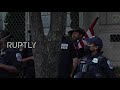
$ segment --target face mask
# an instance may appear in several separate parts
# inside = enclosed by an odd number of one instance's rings
[[[85,46],[84,50],[85,52],[85,54],[90,54],[91,53],[90,48],[90,46]]]

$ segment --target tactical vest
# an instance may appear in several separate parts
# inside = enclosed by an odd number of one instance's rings
[[[88,57],[84,57],[82,58],[78,67],[77,73],[78,72],[74,77],[75,78],[102,78],[103,76],[101,72],[100,66],[101,60],[102,62],[103,57],[101,54],[99,57],[95,58],[91,59],[93,60],[88,60]]]

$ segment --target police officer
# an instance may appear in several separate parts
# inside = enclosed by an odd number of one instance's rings
[[[68,32],[71,37],[75,48],[77,53],[78,58],[80,58],[84,56],[84,47],[80,48],[78,47],[78,43],[81,42],[79,41],[83,39],[83,37],[86,33],[82,28],[78,27],[78,28],[71,30]]]
[[[61,46],[61,51],[59,60],[58,71],[58,77],[72,77],[73,74],[76,68],[78,62],[78,58],[76,57],[78,57],[78,53],[76,49],[75,51],[74,42],[75,44],[76,40],[80,39],[83,35],[83,30],[80,28],[78,28],[76,29],[71,30],[67,33],[69,33],[69,36],[64,35],[62,39]]]
[[[76,78],[114,78],[115,76],[114,72],[113,71],[113,67],[111,65],[110,60],[102,55],[103,52],[101,51],[103,46],[102,40],[98,37],[96,36],[93,37],[85,40],[89,43],[88,44],[86,48],[89,50],[89,55],[83,57],[80,62],[78,70],[78,73],[73,77]]]
[[[82,41],[84,34],[85,36],[85,32],[82,28],[78,27],[78,28],[71,30],[68,32],[70,37],[71,37],[73,44],[75,48],[76,54],[77,52],[77,57],[78,59],[73,61],[73,67],[72,74],[73,74],[72,77],[77,71],[77,67],[79,63],[79,59],[85,55],[84,48],[85,47],[79,48],[78,46],[78,42],[79,44],[81,39]]]
[[[60,51],[58,65],[58,78],[68,78],[72,77],[70,76],[72,71],[73,64],[73,60],[76,60],[77,59],[77,55],[72,41],[71,38],[65,35],[62,37],[60,49],[62,49]]]
[[[6,32],[8,31],[0,30],[0,52],[1,50],[0,57],[0,78],[14,78],[18,77],[18,73],[21,66],[21,63],[19,62],[22,58],[20,53],[17,53],[19,52],[15,49],[11,48],[7,48],[7,42],[10,41],[11,37],[10,33]]]

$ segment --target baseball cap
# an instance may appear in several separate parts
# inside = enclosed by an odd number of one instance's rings
[[[103,46],[103,43],[101,39],[99,37],[95,36],[92,37],[87,39],[85,39],[88,43],[92,43],[99,47],[100,48],[104,47]]]

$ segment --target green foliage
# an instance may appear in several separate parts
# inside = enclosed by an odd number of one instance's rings
[[[113,68],[114,72],[119,79],[120,77],[120,67],[118,66],[117,66]]]
[[[24,41],[25,39],[25,32],[24,34],[25,28],[25,12],[8,12],[5,18],[5,24],[6,22],[5,29],[5,30],[9,31],[12,35],[13,37],[13,41]]]

